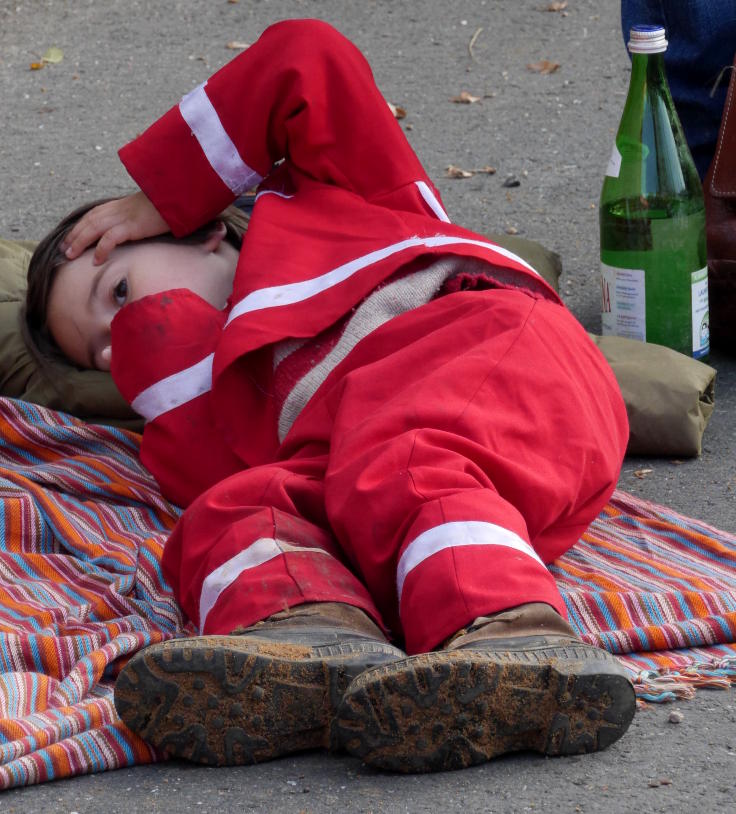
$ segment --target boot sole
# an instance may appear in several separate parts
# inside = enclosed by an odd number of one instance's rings
[[[513,652],[453,650],[415,656],[363,673],[350,685],[338,710],[334,732],[335,743],[372,767],[399,772],[429,772],[464,768],[509,752],[531,750],[550,756],[579,754],[604,749],[623,735],[633,718],[636,707],[633,685],[610,655],[586,645]]]
[[[392,646],[369,642],[313,647],[234,637],[207,637],[200,640],[175,640],[150,647],[133,657],[121,673],[115,685],[115,705],[123,722],[141,737],[170,756],[213,766],[252,764],[292,752],[329,746],[331,724],[345,689],[360,672],[398,657]]]

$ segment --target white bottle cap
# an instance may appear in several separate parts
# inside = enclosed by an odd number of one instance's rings
[[[665,30],[662,26],[654,25],[635,25],[630,30],[630,38],[628,44],[628,48],[631,53],[642,53],[647,54],[664,52],[667,48],[668,43],[665,37]]]

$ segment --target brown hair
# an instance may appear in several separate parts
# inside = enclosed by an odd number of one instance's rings
[[[47,312],[50,293],[58,270],[67,260],[60,247],[64,239],[78,221],[93,208],[115,198],[103,198],[86,204],[69,213],[37,245],[30,260],[27,276],[27,290],[22,325],[24,339],[30,350],[41,364],[49,360],[64,360],[69,362],[58,347],[47,327]],[[217,219],[206,224],[184,237],[178,239],[169,233],[148,240],[194,244],[205,242],[218,220],[225,224],[226,230],[225,240],[236,248],[240,248],[243,235],[247,227],[248,217],[243,211],[231,205]]]

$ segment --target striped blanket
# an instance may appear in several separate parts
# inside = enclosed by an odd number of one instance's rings
[[[164,758],[129,731],[117,717],[112,701],[113,682],[126,658],[144,646],[171,637],[191,634],[161,574],[160,559],[166,536],[177,520],[178,510],[164,500],[137,458],[139,436],[112,428],[86,425],[68,416],[9,399],[0,399],[0,789],[159,760]],[[552,566],[572,619],[582,637],[619,655],[631,671],[642,699],[661,700],[691,694],[696,684],[727,685],[736,660],[736,537],[618,492],[578,545]]]

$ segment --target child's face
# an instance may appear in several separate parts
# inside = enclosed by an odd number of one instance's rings
[[[153,241],[125,244],[115,248],[106,262],[99,266],[92,265],[92,249],[59,267],[48,298],[47,324],[52,336],[64,354],[80,367],[110,370],[110,325],[115,314],[126,304],[150,295],[177,288],[189,289],[218,309],[224,308],[231,293],[238,253],[236,249],[222,241],[222,234],[214,235],[205,243],[194,245]]]

